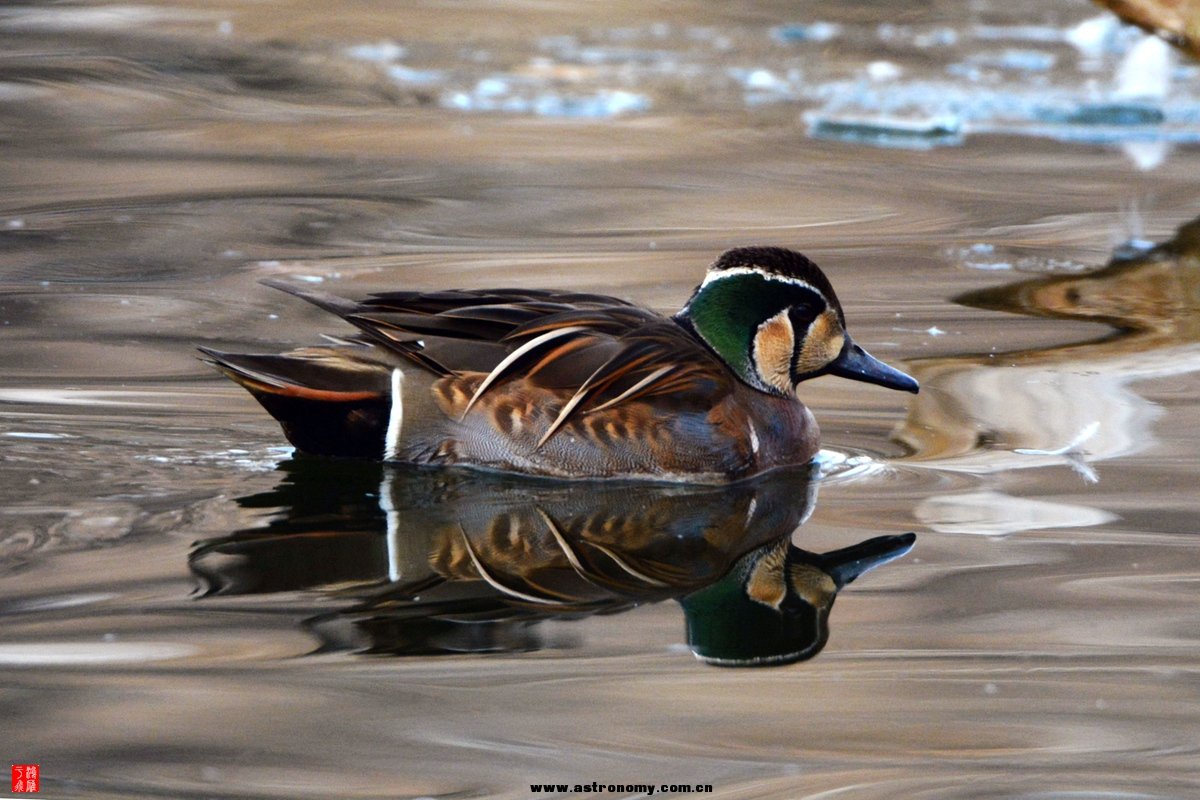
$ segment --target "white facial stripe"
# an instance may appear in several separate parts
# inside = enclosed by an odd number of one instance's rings
[[[804,288],[814,293],[825,300],[827,306],[831,304],[821,291],[808,282],[801,279],[777,274],[755,267],[735,267],[733,268],[711,271],[706,274],[700,286],[701,289],[713,282],[731,277],[745,275],[757,275],[769,281],[776,281]]]

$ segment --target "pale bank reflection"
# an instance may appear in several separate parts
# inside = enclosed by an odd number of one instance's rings
[[[569,482],[314,459],[297,459],[281,465],[281,479],[275,490],[239,499],[241,506],[277,511],[268,524],[196,545],[190,557],[191,570],[202,580],[204,596],[284,593],[319,598],[321,610],[303,621],[327,648],[393,655],[531,651],[543,648],[538,622],[621,612],[644,603],[673,599],[682,604],[689,647],[703,662],[727,666],[783,665],[815,657],[829,638],[829,613],[839,591],[862,574],[907,553],[916,538],[912,534],[877,537],[823,555],[795,547],[791,537],[811,511],[816,488],[807,471],[783,471],[732,486],[687,486],[626,482]]]
[[[1112,329],[1093,340],[1039,349],[979,353],[913,362],[909,367],[924,387],[895,436],[915,452],[908,463],[979,474],[1066,464],[1087,484],[1103,479],[1097,462],[1139,452],[1157,444],[1153,423],[1161,414],[1159,407],[1133,390],[1138,381],[1166,378],[1200,370],[1200,222],[1198,218],[1181,227],[1169,242],[1147,249],[1114,256],[1106,266],[1088,274],[1039,277],[961,296],[955,301],[973,307],[1041,317],[1093,321],[1108,325]],[[999,535],[1035,528],[1092,526],[1109,522],[1114,515],[1101,509],[1011,497],[995,490],[929,497],[915,508],[917,518],[934,530]],[[997,325],[997,340],[1003,341],[1003,325]]]
[[[964,295],[955,300],[967,306],[1034,316],[1101,322],[1113,329],[1093,340],[1032,350],[985,352],[909,363],[924,387],[895,436],[914,450],[913,462],[936,462],[937,467],[982,473],[1070,461],[1088,481],[1097,477],[1090,463],[1135,452],[1156,442],[1152,424],[1160,411],[1129,387],[1138,381],[1200,371],[1200,218],[1182,227],[1170,242],[1130,255],[1114,257],[1107,266],[1086,274],[1041,277]],[[1003,341],[1003,324],[999,324],[996,341]]]

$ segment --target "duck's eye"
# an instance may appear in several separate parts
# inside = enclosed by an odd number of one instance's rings
[[[814,317],[805,327],[796,326],[800,333],[798,337],[792,363],[792,376],[797,377],[817,372],[823,369],[838,358],[846,342],[844,331],[836,313],[830,308]]]

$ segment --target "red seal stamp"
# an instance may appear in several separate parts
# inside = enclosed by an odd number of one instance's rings
[[[36,793],[40,791],[40,766],[36,764],[13,764],[11,793]]]

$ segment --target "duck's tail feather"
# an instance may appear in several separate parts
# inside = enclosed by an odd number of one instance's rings
[[[236,354],[200,347],[206,361],[249,391],[280,424],[289,441],[300,450],[310,454],[383,459],[393,415],[393,389],[396,384],[388,367],[352,358],[338,348],[310,348],[280,355]]]
[[[323,309],[343,318],[358,310],[358,303],[329,293],[302,288],[286,281],[274,278],[261,279],[261,284],[284,292],[304,300]]]

